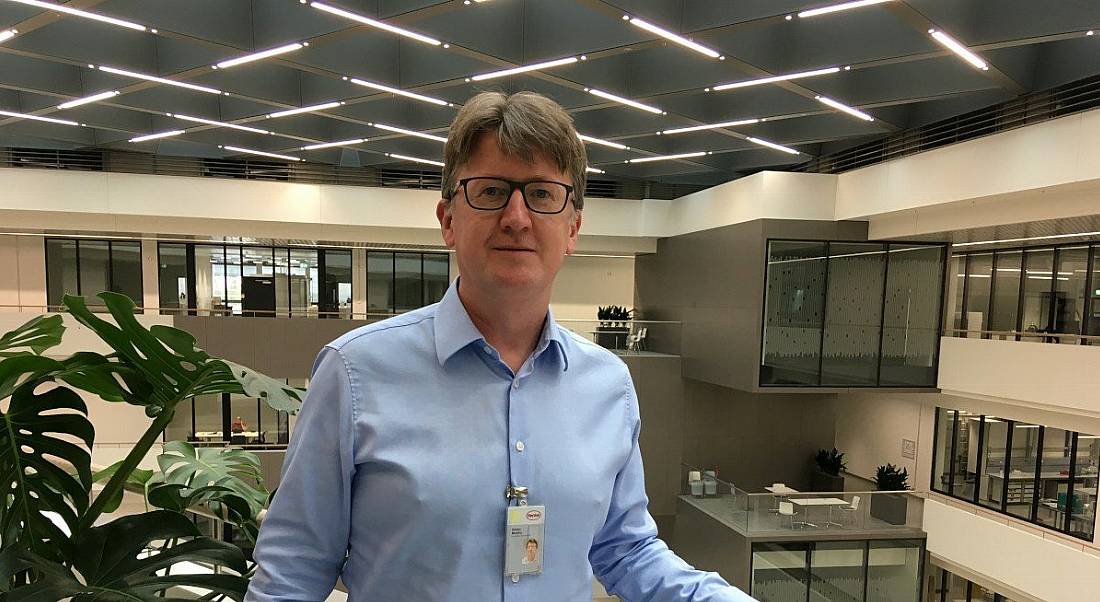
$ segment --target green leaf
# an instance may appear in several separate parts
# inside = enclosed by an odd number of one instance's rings
[[[148,398],[136,400],[146,406],[147,415],[156,415],[166,409],[172,409],[181,400],[197,395],[228,392],[246,394],[261,397],[273,408],[293,412],[299,408],[302,396],[300,391],[256,372],[211,356],[196,347],[194,337],[183,330],[161,325],[147,329],[135,319],[133,302],[124,295],[104,291],[99,295],[114,319],[115,325],[89,311],[82,297],[65,296],[63,305],[79,322],[92,330],[114,350],[119,362],[133,371],[131,378],[138,376],[149,383]]]
[[[51,382],[52,377],[66,368],[62,363],[46,357],[26,354],[14,356],[0,361],[0,399],[11,398],[6,411],[0,411],[0,488],[7,493],[0,501],[0,539],[7,545],[17,542],[31,550],[53,559],[67,558],[68,538],[42,511],[57,512],[72,532],[76,531],[79,514],[87,508],[91,478],[89,450],[93,442],[94,428],[86,417],[87,409],[80,397],[72,389]],[[46,455],[69,462],[75,467],[76,476],[55,465]],[[75,444],[73,440],[82,441],[85,447]]]
[[[60,344],[64,330],[63,321],[61,315],[44,315],[36,317],[19,327],[0,336],[0,358],[12,356],[29,352],[38,355],[42,354],[45,350]]]
[[[148,482],[154,475],[154,471],[145,469],[135,468],[131,473],[127,479],[127,483],[133,485],[144,488]],[[105,481],[114,475],[125,460],[121,460],[100,471],[95,472],[92,476],[92,481],[95,482]],[[109,513],[116,511],[121,504],[125,493],[125,489],[119,489],[110,499],[106,501],[102,512]]]
[[[188,586],[215,591],[237,601],[242,601],[249,582],[245,577],[223,573],[191,575],[185,574],[158,575],[157,572],[185,561],[228,569],[241,574],[246,572],[245,559],[240,549],[231,544],[200,536],[198,529],[183,515],[173,511],[159,510],[142,514],[123,517],[102,526],[84,530],[75,539],[75,561],[72,569],[64,568],[34,555],[22,555],[18,568],[30,568],[39,571],[34,582],[27,586],[14,588],[7,595],[6,600],[12,602],[56,600],[85,595],[104,601],[123,600],[133,602],[163,602],[174,599],[157,596],[173,587]],[[156,552],[148,552],[155,542],[176,539],[178,544]]]
[[[225,497],[236,496],[247,504],[248,510],[245,516],[252,520],[263,509],[269,495],[263,483],[259,459],[248,451],[229,448],[196,448],[185,441],[172,441],[165,444],[164,451],[157,459],[165,484],[180,485],[196,490],[211,486],[223,488],[227,491]],[[223,501],[216,497],[212,497],[217,501]],[[155,503],[151,496],[150,502]]]

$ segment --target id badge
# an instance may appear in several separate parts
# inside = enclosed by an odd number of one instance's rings
[[[512,577],[513,581],[518,581],[519,576],[538,574],[542,572],[544,546],[545,506],[521,505],[507,507],[505,560],[504,575]]]

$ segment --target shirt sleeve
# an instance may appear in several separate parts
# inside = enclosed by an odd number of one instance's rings
[[[245,598],[245,602],[278,602],[324,600],[330,595],[344,564],[349,541],[351,497],[351,486],[355,471],[353,431],[354,398],[349,373],[342,355],[337,349],[325,347],[316,360],[309,388],[290,440],[282,470],[281,482],[260,530],[254,554],[257,569]]]
[[[754,602],[753,598],[729,584],[716,573],[696,570],[675,554],[657,536],[656,524],[648,512],[648,500],[644,488],[643,467],[638,443],[640,428],[636,395],[628,373],[626,383],[628,408],[631,422],[632,447],[628,459],[617,475],[605,524],[594,538],[589,557],[595,575],[609,592],[629,602],[654,601],[731,602]]]

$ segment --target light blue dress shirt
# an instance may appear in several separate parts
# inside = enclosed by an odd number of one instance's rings
[[[353,602],[442,601],[465,602],[590,601],[593,572],[609,591],[628,601],[669,601],[748,602],[752,599],[714,574],[693,570],[657,538],[656,526],[648,512],[638,440],[640,425],[635,392],[626,365],[613,354],[557,325],[549,313],[536,349],[515,375],[472,323],[452,284],[441,303],[354,330],[324,348],[320,355],[284,461],[281,483],[261,529],[254,557],[258,564],[246,601],[325,600],[340,575]],[[530,505],[546,505],[543,573],[514,581],[504,574],[505,491],[509,484],[528,487]]]

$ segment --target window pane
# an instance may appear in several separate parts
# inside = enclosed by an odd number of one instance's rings
[[[942,288],[943,254],[942,247],[891,245],[889,259],[883,321],[883,335],[879,386],[899,385],[908,386],[934,386],[936,382],[935,364],[939,346],[940,299],[939,292]]]
[[[937,443],[934,452],[934,470],[931,485],[931,489],[945,493],[949,493],[951,469],[950,462],[954,422],[957,411],[945,408],[937,408],[937,418],[935,438]]]
[[[1044,431],[1041,464],[1039,499],[1036,518],[1039,523],[1054,529],[1063,530],[1065,525],[1065,513],[1068,507],[1069,483],[1069,476],[1071,460],[1072,433],[1061,429],[1046,427]]]
[[[967,256],[953,256],[949,274],[955,274],[950,280],[951,281],[948,299],[951,302],[947,305],[953,308],[952,319],[952,327],[956,331],[964,330],[963,312],[964,290],[966,275],[965,275]],[[961,336],[961,333],[955,332],[953,336]]]
[[[318,310],[319,295],[318,268],[318,251],[310,249],[289,249],[289,302],[292,316],[303,316],[308,315],[315,317]]]
[[[1022,330],[1028,332],[1049,332],[1051,327],[1050,320],[1050,312],[1053,254],[1053,250],[1025,251],[1024,303],[1021,322]],[[1043,337],[1025,337],[1021,339],[1028,342],[1043,342]]]
[[[394,309],[393,286],[393,254],[386,252],[372,252],[367,253],[367,265],[368,275],[367,290],[368,312],[373,314],[377,313],[388,314],[393,313]]]
[[[179,314],[177,310],[188,307],[187,293],[186,245],[182,244],[162,243],[158,245],[159,265],[158,275],[159,285],[159,303],[163,314]]]
[[[806,543],[754,543],[753,547],[751,595],[762,602],[801,602],[806,600],[808,587],[806,579],[806,555],[808,547]]]
[[[1094,246],[1093,249],[1094,256],[1091,268],[1092,275],[1091,282],[1091,303],[1089,311],[1090,318],[1088,325],[1088,334],[1095,335],[1100,335],[1100,246]],[[1088,344],[1095,345],[1100,345],[1100,340],[1093,340]]]
[[[1058,252],[1058,262],[1054,298],[1054,332],[1080,334],[1085,308],[1085,281],[1087,273],[1088,246],[1060,248]],[[1068,338],[1060,341],[1069,344],[1078,344],[1077,340]]]
[[[48,304],[56,310],[56,306],[60,306],[65,294],[76,295],[80,294],[78,286],[76,248],[76,241],[67,239],[46,239],[46,253]]]
[[[816,542],[811,552],[811,600],[859,600],[863,599],[864,581],[864,565],[865,541],[853,542]]]
[[[994,282],[993,287],[994,293],[993,308],[989,330],[1006,331],[1016,331],[1018,313],[1023,253],[1019,251],[996,252],[995,259]]]
[[[1005,465],[1008,425],[1006,421],[987,416],[984,425],[982,460],[979,503],[984,506],[1000,510],[1003,491],[1003,477]]]
[[[995,602],[995,591],[987,589],[977,584],[973,583],[972,582],[971,587],[970,602]]]
[[[989,253],[970,255],[966,306],[966,329],[972,332],[988,330],[988,316],[989,298],[992,275],[993,254]],[[970,334],[972,338],[980,335]]]
[[[193,400],[187,399],[180,402],[177,406],[171,421],[167,426],[165,430],[165,441],[192,441],[193,439],[191,406],[192,407]]]
[[[112,291],[126,295],[139,307],[144,305],[142,281],[141,242],[112,241],[111,248]]]
[[[421,253],[395,253],[394,303],[396,312],[403,312],[419,308],[423,299],[421,265]]]
[[[944,600],[948,602],[967,602],[967,594],[969,582],[960,576],[948,573],[948,583]]]
[[[224,250],[223,246],[195,245],[194,249],[195,259],[195,283],[196,293],[195,306],[198,310],[197,315],[222,315],[222,310],[225,306],[225,279]]]
[[[974,469],[977,462],[977,442],[980,417],[961,411],[958,414],[958,423],[955,430],[955,445],[952,495],[968,500],[973,500],[976,476]]]
[[[1014,423],[1012,431],[1012,446],[1010,451],[1009,464],[1007,503],[1007,513],[1030,521],[1032,503],[1035,495],[1034,482],[1038,444],[1039,426],[1025,423]],[[994,487],[1001,484],[994,482]]]
[[[760,377],[760,385],[818,385],[826,269],[825,242],[771,241],[769,245],[766,284],[764,336]]]
[[[214,443],[222,441],[223,437],[222,406],[221,394],[211,394],[194,397],[195,411],[195,437],[198,442]]]
[[[1070,525],[1070,532],[1076,536],[1088,540],[1093,539],[1096,516],[1096,509],[1098,490],[1098,467],[1100,467],[1100,439],[1095,435],[1079,434],[1077,444],[1076,462],[1073,501],[1072,505],[1075,513]]]
[[[326,316],[332,318],[347,318],[351,317],[352,295],[352,266],[351,251],[333,250],[324,250],[325,272],[323,279],[323,288],[321,304]]]
[[[231,406],[230,413],[231,418],[230,427],[231,443],[235,445],[255,444],[262,442],[264,433],[260,431],[259,403],[258,399],[236,394],[230,394],[230,401]]]
[[[878,364],[886,258],[885,246],[881,244],[847,243],[834,243],[829,246],[828,273],[821,369],[821,384],[841,386],[852,385],[873,385],[877,383]]]
[[[241,293],[240,301],[243,315],[272,317],[280,307],[277,303],[280,288],[275,277],[274,249],[270,247],[241,247],[242,262]],[[283,299],[282,311],[287,310],[285,279],[281,288]],[[286,258],[286,249],[281,249],[283,256],[282,264],[285,270]]]
[[[429,305],[441,301],[449,285],[449,256],[445,254],[424,254],[423,261],[424,283],[423,287],[424,293],[423,305]]]
[[[869,544],[867,580],[867,602],[918,602],[920,589],[919,578],[922,554],[921,540],[871,540]]]
[[[224,267],[225,277],[225,305],[227,310],[236,315],[241,315],[243,311],[242,294],[242,279],[241,246],[227,246],[225,250],[225,263]]]
[[[84,240],[78,241],[79,251],[80,288],[88,306],[103,305],[103,301],[96,296],[100,292],[110,290],[109,281],[109,250],[107,241],[95,241]]]

